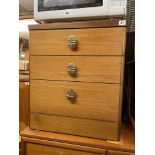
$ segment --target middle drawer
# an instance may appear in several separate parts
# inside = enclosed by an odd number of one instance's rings
[[[73,81],[94,82],[115,83],[120,83],[122,60],[124,58],[121,56],[31,56],[30,61],[30,79],[37,79],[56,80]]]

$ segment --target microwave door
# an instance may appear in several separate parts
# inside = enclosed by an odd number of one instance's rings
[[[103,0],[37,0],[39,1],[38,6],[38,11],[45,11],[60,10],[70,9],[83,8],[92,7],[103,6]]]

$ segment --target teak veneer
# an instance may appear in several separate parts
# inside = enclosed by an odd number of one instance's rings
[[[56,155],[52,152],[58,151],[58,153],[64,153],[74,155],[92,155],[96,154],[105,155],[134,155],[134,149],[135,151],[134,144],[134,135],[132,130],[131,129],[130,125],[124,124],[122,125],[121,134],[121,140],[118,142],[96,139],[70,135],[62,134],[47,132],[39,131],[28,129],[26,129],[21,132],[22,140],[21,147],[22,145],[22,150],[25,150],[22,155],[35,155],[36,153],[40,155],[42,153],[45,155]],[[46,151],[43,153],[44,149]],[[80,154],[75,154],[78,153]]]
[[[31,69],[30,67],[31,76],[30,74],[30,79],[38,79],[51,80],[64,81],[62,80],[68,81],[72,81],[93,82],[114,83],[122,83],[121,78],[122,62],[124,58],[121,56],[92,56],[31,56],[30,61]],[[76,66],[76,75],[75,77],[69,76],[67,70],[67,66],[70,62],[75,64]]]
[[[103,139],[115,140],[119,140],[119,136],[121,119],[122,91],[123,84],[125,44],[126,32],[126,26],[119,26],[119,20],[107,20],[107,24],[104,20],[91,20],[93,21],[69,22],[60,22],[48,24],[40,24],[33,26],[29,26],[30,34],[30,113],[30,128],[33,129],[47,131],[70,134]],[[68,69],[68,64],[74,64],[75,68]],[[70,75],[73,71],[74,76]],[[74,45],[76,48],[73,49]]]

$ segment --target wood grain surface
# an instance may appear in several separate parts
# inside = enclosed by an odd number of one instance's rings
[[[94,82],[115,83],[120,83],[121,72],[122,62],[122,56],[116,56],[118,57],[110,56],[31,56],[30,61],[30,79],[36,79],[57,80],[77,81]],[[76,76],[74,77],[69,75],[67,69],[67,67],[69,63],[74,63],[76,67]]]
[[[62,133],[77,135],[96,138],[114,140],[118,140],[118,122],[111,122],[95,120],[85,119],[69,117],[52,115],[48,115],[35,113],[31,113],[30,116],[30,128],[39,130],[55,132]]]
[[[52,144],[52,146],[54,142],[59,142],[63,144],[65,143],[69,144],[73,144],[82,146],[86,146],[94,148],[98,148],[110,150],[120,151],[125,152],[129,152],[133,153],[135,149],[134,134],[131,126],[129,125],[131,124],[122,124],[121,129],[121,136],[120,140],[116,142],[117,141],[102,140],[100,139],[90,138],[79,136],[71,135],[49,132],[40,131],[38,130],[26,129],[21,132],[22,139],[22,143],[24,141],[31,142],[35,142],[31,140],[33,139],[32,138],[49,141],[49,143],[53,142]],[[28,138],[25,138],[26,137]]]
[[[100,28],[80,29],[71,29],[61,30],[63,29],[55,30],[40,30],[30,31],[30,55],[124,55],[123,46],[123,41],[125,33],[125,28],[121,27],[118,27],[114,28]],[[77,41],[77,48],[74,50],[70,49],[68,45],[68,38],[70,35],[74,35],[76,37]]]
[[[119,101],[120,85],[118,84],[112,84],[94,83],[72,82],[55,81],[35,80],[31,80],[30,92],[31,90],[30,99],[31,104],[30,106],[31,112],[50,114],[58,115],[63,116],[68,116],[82,118],[94,119],[110,121],[118,121],[119,107]],[[69,100],[67,97],[67,90],[70,89],[70,88],[74,90],[76,95],[74,100]]]
[[[20,131],[24,129],[28,126],[29,112],[29,101],[30,97],[29,90],[29,85],[28,85],[24,82],[20,82],[19,85],[19,126],[20,124],[19,129]]]
[[[95,20],[97,19],[92,20],[92,19],[87,20],[89,19],[75,21],[73,22],[72,18],[71,21],[64,21],[58,22],[58,21],[53,22],[53,21],[48,23],[33,25],[29,25],[29,30],[44,30],[53,29],[51,30],[56,29],[72,29],[79,28],[77,29],[82,28],[101,28],[106,27],[104,28],[109,27],[122,27],[120,24],[119,26],[119,21],[123,19],[122,18],[108,19],[110,18],[106,19],[105,18],[103,19],[99,19]],[[125,28],[126,25],[123,26]]]
[[[133,153],[128,152],[116,151],[112,150],[108,150],[108,151],[107,155],[136,155]]]
[[[26,146],[26,150],[27,154],[25,155],[101,155],[101,153],[103,153],[102,155],[106,155],[105,150],[100,150],[100,154],[98,149],[98,151],[95,151],[92,149],[86,148],[86,146],[84,151],[83,151],[76,149],[76,151],[73,147],[72,149],[63,148],[63,144],[62,147],[57,147],[45,145],[34,144],[32,143],[27,143]],[[93,152],[91,152],[92,150],[93,150]]]

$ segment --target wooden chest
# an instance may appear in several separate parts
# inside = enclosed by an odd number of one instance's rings
[[[113,140],[118,140],[119,136],[119,131],[121,112],[122,93],[124,62],[124,54],[126,30],[126,27],[106,27],[102,20],[96,23],[91,22],[91,24],[86,24],[86,22],[64,23],[43,24],[39,26],[29,26],[30,32],[30,128],[39,130],[57,132],[90,137]]]

